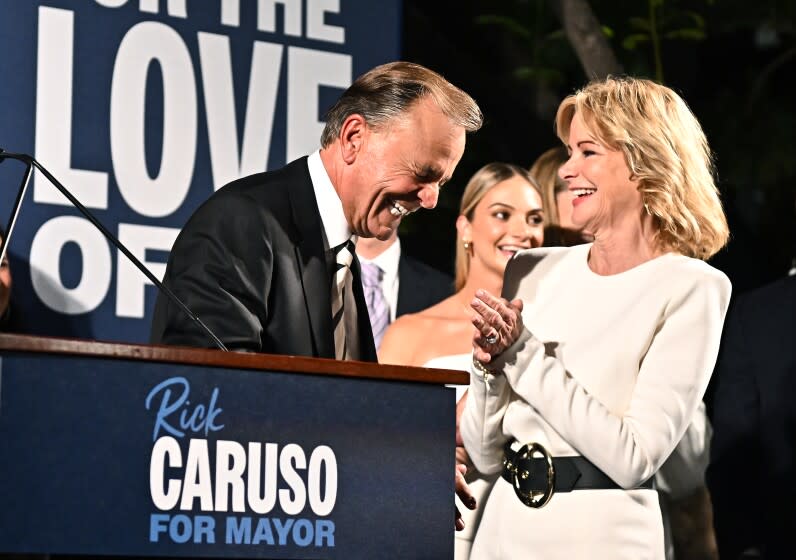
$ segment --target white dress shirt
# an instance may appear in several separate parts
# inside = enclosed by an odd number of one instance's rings
[[[308,156],[307,161],[310,175],[322,223],[327,249],[335,247],[343,243],[351,237],[352,232],[344,213],[342,203],[337,192],[334,188],[320,157],[320,152],[317,150]]]

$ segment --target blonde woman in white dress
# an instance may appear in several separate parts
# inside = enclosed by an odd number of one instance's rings
[[[542,246],[544,220],[541,195],[534,181],[525,169],[506,163],[490,163],[475,173],[466,186],[462,197],[460,214],[457,220],[456,294],[419,313],[400,316],[386,331],[379,353],[380,363],[467,370],[471,361],[473,328],[472,321],[473,312],[469,304],[478,288],[500,293],[506,263],[517,251]],[[457,523],[455,548],[456,560],[467,559],[477,523],[490,485],[496,477],[480,478],[467,459],[462,446],[457,451],[457,463],[469,464],[468,481],[478,507],[472,512],[457,499],[457,508],[463,517]],[[457,388],[457,420],[466,400],[462,397],[466,387]]]
[[[561,103],[556,118],[557,132],[571,155],[558,172],[574,196],[572,223],[594,234],[594,243],[519,252],[507,267],[501,298],[479,290],[471,304],[476,313],[470,388],[459,428],[469,456],[480,473],[501,475],[491,490],[472,549],[473,558],[574,559],[664,559],[663,529],[658,499],[650,481],[683,435],[701,401],[715,363],[723,322],[730,296],[730,283],[724,274],[703,262],[724,246],[729,233],[712,174],[711,154],[701,127],[683,100],[669,88],[638,78],[609,78],[595,81]]]

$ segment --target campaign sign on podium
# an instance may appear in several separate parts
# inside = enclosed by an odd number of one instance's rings
[[[451,558],[453,539],[454,400],[452,390],[441,385],[330,374],[294,373],[141,359],[139,354],[112,356],[3,350],[0,358],[0,552],[176,557],[339,558]],[[302,359],[322,366],[333,361]],[[205,355],[226,355],[215,351],[200,351]],[[353,364],[377,370],[382,366]]]

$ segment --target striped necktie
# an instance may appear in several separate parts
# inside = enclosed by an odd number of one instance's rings
[[[331,308],[334,331],[335,359],[342,360],[347,359],[348,355],[346,340],[345,317],[345,289],[351,275],[350,266],[353,260],[354,242],[350,239],[334,248],[335,258],[334,272],[331,290]]]
[[[375,346],[378,349],[387,327],[390,321],[390,310],[382,286],[384,272],[376,263],[361,262],[360,264],[362,281],[366,303],[368,308],[369,316],[372,329]]]

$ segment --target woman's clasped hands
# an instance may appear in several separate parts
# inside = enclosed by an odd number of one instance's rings
[[[476,291],[475,296],[471,303],[471,307],[475,313],[472,319],[475,330],[473,337],[473,358],[481,363],[487,364],[515,343],[519,337],[524,327],[521,313],[523,308],[523,302],[519,298],[512,301],[497,297],[485,290],[481,289]]]

